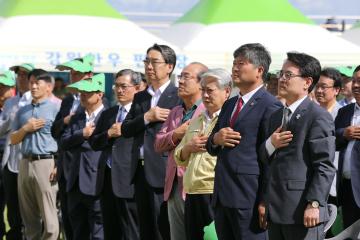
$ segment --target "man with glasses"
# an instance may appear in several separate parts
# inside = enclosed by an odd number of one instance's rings
[[[134,187],[131,177],[131,153],[133,142],[133,138],[123,138],[121,132],[121,124],[130,110],[135,93],[139,92],[141,81],[141,75],[129,69],[125,69],[120,71],[116,74],[113,89],[115,93],[118,104],[104,111],[100,116],[95,129],[89,141],[90,144],[95,151],[102,151],[99,171],[101,195],[100,194],[101,210],[103,215],[104,229],[104,235],[105,239],[137,240],[139,236],[138,222],[136,204],[134,197]]]
[[[360,184],[359,180],[360,168],[359,164],[360,154],[360,147],[359,143],[360,137],[360,65],[354,69],[352,84],[352,92],[357,103],[352,103],[340,109],[335,120],[336,136],[336,144],[337,148],[340,152],[339,157],[339,177],[338,194],[339,204],[342,208],[344,228],[348,227],[360,218]]]
[[[207,151],[213,156],[217,156],[217,164],[215,170],[213,205],[215,209],[215,227],[220,240],[267,240],[267,232],[260,228],[257,208],[262,200],[262,187],[265,176],[266,166],[260,163],[259,154],[259,143],[265,140],[263,132],[265,122],[271,113],[282,106],[280,102],[265,89],[264,83],[271,61],[270,53],[259,43],[242,45],[234,51],[233,57],[232,78],[233,84],[240,89],[239,94],[226,101],[222,108],[216,124],[206,144]]]
[[[150,86],[144,91],[137,93],[134,98],[133,103],[129,112],[121,127],[121,132],[124,137],[134,137],[131,173],[131,178],[135,185],[135,197],[137,204],[139,216],[140,230],[140,239],[158,240],[170,238],[166,202],[164,202],[164,191],[165,173],[167,158],[167,154],[160,154],[155,152],[154,146],[155,136],[168,116],[171,109],[180,104],[180,100],[177,94],[177,89],[174,84],[170,82],[170,77],[176,65],[176,56],[174,51],[169,46],[155,44],[147,50],[145,61],[144,59],[145,73],[146,77]]]
[[[319,61],[313,57],[303,53],[295,53],[289,52],[279,75],[279,95],[284,98],[286,102],[285,107],[274,112],[268,121],[268,126],[265,134],[268,138],[262,145],[260,152],[262,161],[270,166],[265,193],[269,232],[269,239],[274,240],[304,240],[324,239],[324,224],[328,219],[327,201],[331,185],[336,171],[333,164],[335,149],[334,124],[331,115],[323,108],[309,99],[308,94],[312,90],[319,80],[321,69]]]
[[[174,158],[174,152],[175,148],[180,142],[189,126],[190,120],[195,118],[206,109],[202,103],[201,96],[200,75],[208,69],[203,63],[193,62],[186,66],[178,77],[179,86],[178,93],[184,104],[174,107],[169,114],[169,116],[156,136],[155,147],[155,151],[162,153],[168,152],[168,158],[166,168],[166,174],[164,190],[164,201],[167,201],[171,238],[173,240],[179,240],[186,239],[185,228],[184,204],[185,196],[183,189],[183,175],[186,167],[176,166]]]
[[[326,68],[321,71],[320,78],[318,82],[315,87],[315,95],[317,102],[331,114],[335,121],[338,111],[342,106],[335,100],[340,91],[341,87],[341,76],[338,70],[331,68]]]

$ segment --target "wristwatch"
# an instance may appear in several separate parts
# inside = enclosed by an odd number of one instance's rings
[[[311,201],[309,202],[312,208],[319,208],[319,202],[315,200],[313,201]]]

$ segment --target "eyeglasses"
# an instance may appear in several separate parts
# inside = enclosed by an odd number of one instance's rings
[[[277,78],[280,80],[282,78],[287,81],[288,81],[292,78],[297,77],[302,77],[302,75],[297,75],[291,72],[287,72],[279,71],[277,74]]]
[[[318,85],[316,85],[315,88],[320,90],[325,91],[330,88],[333,88],[334,86]]]
[[[113,87],[113,89],[120,89],[126,91],[128,88],[135,87],[134,85],[127,85],[123,84],[117,85],[119,84],[114,84]]]
[[[164,61],[160,61],[153,59],[147,59],[143,60],[143,62],[147,67],[150,63],[152,66],[157,66],[163,63],[167,63]]]
[[[180,81],[182,79],[186,81],[194,78],[194,77],[188,74],[179,74],[181,75],[177,75],[177,79]]]
[[[204,88],[200,88],[200,89],[202,92],[202,94],[206,93],[207,95],[211,95],[218,89]]]

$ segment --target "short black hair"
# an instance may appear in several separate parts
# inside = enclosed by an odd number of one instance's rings
[[[29,80],[31,76],[34,76],[36,78],[41,75],[46,74],[48,74],[48,72],[44,70],[39,68],[36,68],[34,69],[28,73],[28,78]]]
[[[258,43],[248,43],[250,44],[245,44],[241,46],[234,51],[233,56],[235,58],[241,56],[245,57],[248,61],[257,67],[262,67],[264,70],[262,77],[263,80],[265,80],[272,60],[269,52],[262,44]]]
[[[354,70],[353,74],[359,71],[360,71],[360,65],[358,65]]]
[[[53,76],[49,75],[51,74],[45,73],[37,76],[36,75],[36,80],[42,80],[48,83],[54,84],[55,80],[54,80]]]
[[[154,45],[147,49],[147,54],[152,50],[154,50],[160,52],[160,53],[164,59],[165,63],[174,65],[173,66],[173,70],[170,72],[169,77],[170,77],[175,68],[176,64],[176,54],[174,50],[170,47],[166,45],[160,45],[155,43]]]
[[[323,76],[333,80],[334,81],[334,85],[332,85],[336,88],[341,88],[342,84],[342,80],[341,73],[337,70],[334,68],[325,68],[321,71],[320,76]]]
[[[317,83],[320,77],[321,70],[321,66],[319,61],[315,58],[309,55],[304,53],[292,52],[288,52],[287,55],[287,60],[291,62],[299,68],[300,73],[301,77],[310,77],[314,80],[308,90],[309,94],[313,89],[314,87]]]

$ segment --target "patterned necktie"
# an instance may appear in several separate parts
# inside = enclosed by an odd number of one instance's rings
[[[122,123],[123,122],[125,118],[126,110],[124,107],[120,107],[118,113],[117,121],[118,123]]]
[[[282,131],[286,131],[287,130],[290,119],[291,111],[288,107],[285,107],[283,110],[282,126]]]
[[[230,126],[232,129],[234,125],[236,121],[236,119],[237,119],[243,105],[243,99],[240,97],[239,97],[235,111],[233,114],[233,116],[231,118],[230,122]]]

